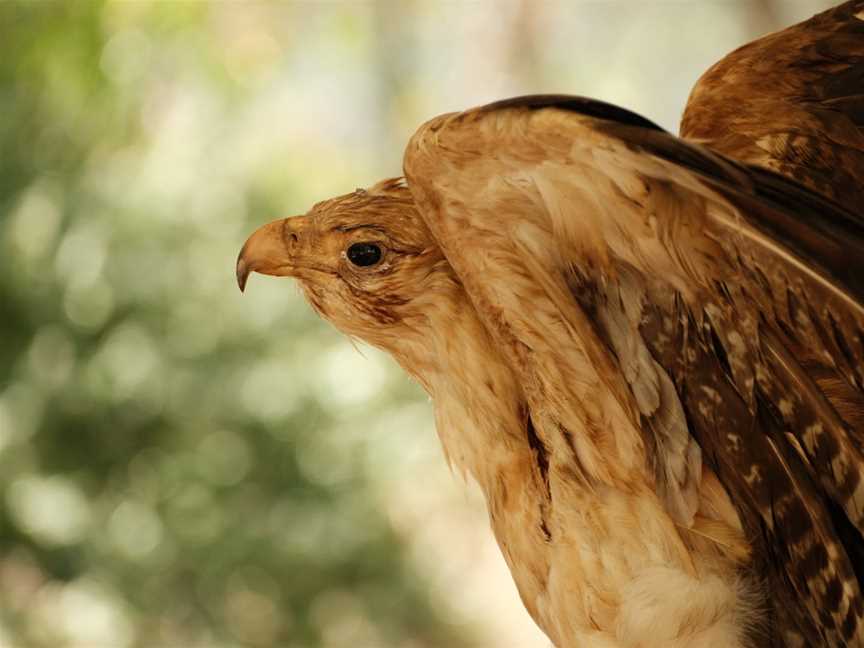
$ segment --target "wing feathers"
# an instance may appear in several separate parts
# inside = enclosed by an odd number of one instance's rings
[[[835,7],[809,20],[758,40],[736,50],[708,70],[693,89],[681,125],[681,136],[707,144],[713,149],[737,159],[778,171],[842,203],[851,209],[858,209],[864,202],[864,105],[861,90],[864,79],[864,0],[855,0]]]
[[[544,439],[558,463],[572,461],[584,467],[589,480],[633,479],[641,456],[656,491],[674,520],[699,532],[700,453],[732,497],[772,591],[775,630],[828,646],[864,645],[861,585],[849,559],[861,555],[864,391],[864,219],[771,172],[745,167],[602,107],[555,98],[509,102],[433,120],[419,129],[406,150],[405,173],[423,216],[488,327],[494,331],[529,392],[530,406],[572,432],[570,444]],[[789,597],[785,582],[798,594]]]
[[[642,315],[643,294],[638,289],[637,279],[630,269],[622,268],[615,283],[608,283],[604,294],[598,295],[592,310],[602,332],[634,397],[644,425],[650,431],[653,450],[653,459],[658,487],[669,512],[677,523],[690,528],[699,505],[699,490],[702,462],[700,449],[689,433],[684,412],[672,382],[665,369],[655,361],[638,330]]]
[[[498,101],[478,108],[476,112],[491,112],[509,108],[525,108],[533,110],[550,107],[562,110],[570,111],[583,115],[600,118],[606,121],[635,126],[665,132],[661,127],[640,115],[618,106],[586,97],[567,95],[527,95]]]

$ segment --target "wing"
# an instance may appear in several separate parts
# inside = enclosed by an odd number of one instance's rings
[[[405,152],[404,171],[422,214],[481,316],[523,384],[531,410],[550,421],[580,421],[578,439],[543,438],[544,445],[590,485],[626,478],[640,443],[652,453],[657,490],[678,525],[692,524],[700,453],[731,495],[770,590],[772,635],[789,632],[817,646],[862,645],[862,583],[864,579],[864,458],[864,219],[772,172],[737,164],[666,133],[626,111],[583,99],[528,97],[433,119],[418,130]]]
[[[736,159],[770,168],[793,178],[855,210],[864,205],[864,0],[853,0],[787,29],[767,36],[735,50],[707,71],[692,91],[681,125],[681,135]]]

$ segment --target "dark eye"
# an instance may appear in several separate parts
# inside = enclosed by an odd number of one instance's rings
[[[381,248],[377,244],[365,242],[357,243],[350,246],[347,251],[347,257],[354,265],[364,267],[370,266],[374,265],[380,261],[382,254]]]

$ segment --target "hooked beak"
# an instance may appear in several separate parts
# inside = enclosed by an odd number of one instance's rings
[[[276,220],[260,227],[249,237],[240,252],[237,260],[236,275],[239,288],[243,292],[249,275],[253,272],[278,276],[292,275],[293,265],[293,251],[299,239],[298,232],[302,226],[303,216]]]

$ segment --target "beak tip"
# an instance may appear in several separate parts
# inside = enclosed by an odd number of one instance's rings
[[[239,289],[240,289],[241,293],[245,292],[245,288],[249,273],[249,269],[244,261],[241,257],[237,262],[236,271],[236,277]]]

